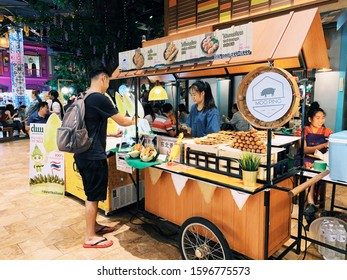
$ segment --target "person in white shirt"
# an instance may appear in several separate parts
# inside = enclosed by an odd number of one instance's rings
[[[50,107],[50,112],[53,113],[57,114],[58,116],[61,120],[63,119],[64,111],[63,107],[59,99],[58,100],[59,94],[56,90],[52,90],[47,94],[49,94],[52,100],[52,103]]]

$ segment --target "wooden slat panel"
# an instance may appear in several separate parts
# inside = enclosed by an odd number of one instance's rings
[[[168,30],[168,34],[170,34],[172,32],[176,32],[177,30],[177,19],[176,15],[177,11],[177,6],[173,6],[168,9],[168,18],[167,16],[168,22],[168,27],[167,25]]]
[[[195,1],[187,0],[178,0],[177,18],[178,22],[177,27],[179,29],[187,26],[187,20],[189,19],[190,24],[189,22],[188,26],[195,27],[196,19],[196,3]]]
[[[250,12],[250,4],[249,0],[233,0],[232,7],[232,19],[248,16]]]

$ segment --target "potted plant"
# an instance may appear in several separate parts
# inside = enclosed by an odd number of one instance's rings
[[[256,183],[258,171],[258,166],[259,168],[261,158],[255,154],[253,153],[247,152],[243,152],[239,160],[240,167],[242,171],[242,177],[244,185],[250,187],[254,187]]]

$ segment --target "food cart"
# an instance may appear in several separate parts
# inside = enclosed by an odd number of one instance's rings
[[[294,104],[280,119],[278,124],[273,125],[269,122],[258,122],[256,117],[252,120],[267,131],[267,149],[265,169],[266,176],[251,188],[244,186],[240,177],[230,172],[232,163],[230,157],[221,156],[219,151],[214,152],[208,151],[185,150],[184,161],[171,165],[163,163],[147,167],[144,171],[145,175],[144,194],[145,206],[144,211],[154,216],[164,219],[180,228],[179,243],[182,259],[224,259],[233,258],[233,253],[239,253],[251,259],[268,259],[291,238],[291,219],[292,195],[296,195],[300,192],[293,192],[290,178],[299,171],[294,168],[288,169],[288,158],[271,163],[272,137],[272,129],[288,120],[297,106],[301,95],[297,91]],[[224,77],[239,73],[248,73],[262,66],[268,67],[297,68],[313,69],[327,67],[329,63],[319,14],[317,8],[293,13],[253,23],[252,36],[253,45],[250,53],[244,56],[222,57],[215,58],[211,56],[206,60],[196,62],[192,61],[177,63],[173,61],[176,57],[171,57],[169,64],[152,67],[126,69],[133,58],[123,56],[125,65],[116,69],[112,76],[113,79],[132,79],[135,86],[135,96],[139,96],[139,82],[142,77],[146,77],[153,81],[176,81],[178,90],[180,80],[208,77]],[[145,43],[143,47],[150,47],[162,42],[170,44],[175,40],[183,40],[186,35],[182,33],[168,38],[162,38]],[[288,249],[295,247],[300,253],[301,227],[298,235]],[[305,185],[313,183],[327,174],[323,173],[316,176]],[[225,171],[218,168],[221,160],[228,163]],[[302,220],[303,201],[299,208],[299,220]],[[191,164],[186,161],[191,157],[195,158],[195,163]],[[249,109],[244,107],[245,114],[252,113]],[[146,65],[146,55],[142,65]],[[206,32],[213,32],[212,28]]]

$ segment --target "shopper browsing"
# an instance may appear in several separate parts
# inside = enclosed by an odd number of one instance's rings
[[[205,136],[210,133],[214,133],[220,131],[220,117],[219,112],[215,104],[210,85],[206,82],[200,81],[196,81],[190,86],[189,91],[194,103],[191,108],[189,116],[185,124],[190,128],[190,134],[194,137],[200,137]]]
[[[38,110],[38,106],[41,101],[42,103],[42,100],[40,96],[39,97],[40,91],[38,90],[33,90],[32,89],[31,100],[29,107],[28,107],[26,116],[28,117],[34,113],[34,112]]]
[[[93,142],[90,148],[85,152],[74,155],[75,162],[83,181],[84,191],[86,196],[85,207],[86,229],[83,248],[104,248],[109,247],[113,244],[112,240],[99,236],[100,235],[114,231],[116,228],[103,225],[96,222],[99,201],[102,201],[106,199],[108,179],[108,166],[106,152],[106,142],[107,120],[110,116],[119,126],[129,126],[135,124],[135,118],[131,120],[121,115],[108,98],[104,94],[109,86],[110,75],[106,69],[97,69],[90,74],[91,84],[86,93],[93,92],[85,101],[85,121],[88,134],[93,136]]]

